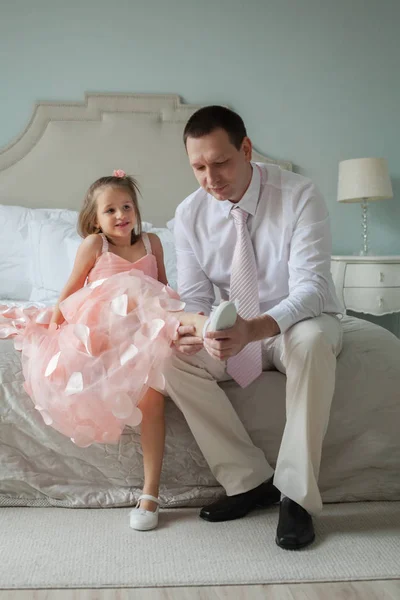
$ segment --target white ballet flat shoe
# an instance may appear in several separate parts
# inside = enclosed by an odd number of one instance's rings
[[[235,303],[230,301],[222,301],[219,305],[211,314],[209,318],[206,322],[203,331],[204,335],[207,331],[220,331],[231,328],[235,324],[237,317],[237,309]]]
[[[130,527],[135,530],[144,531],[155,529],[158,525],[159,509],[160,500],[154,496],[146,494],[142,494],[139,498],[137,504],[135,508],[131,510],[130,515]],[[158,504],[155,512],[146,510],[140,507],[140,503],[141,499],[150,500]]]

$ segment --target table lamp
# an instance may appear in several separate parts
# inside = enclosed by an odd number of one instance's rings
[[[387,161],[382,158],[362,158],[342,161],[339,164],[338,189],[337,201],[350,203],[357,202],[362,203],[362,233],[363,247],[359,255],[369,255],[368,226],[368,202],[393,198],[393,194],[391,182],[388,170]]]

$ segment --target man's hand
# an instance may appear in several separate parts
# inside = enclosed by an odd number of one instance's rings
[[[180,326],[177,333],[177,338],[174,342],[176,349],[180,352],[188,356],[196,354],[203,349],[203,339],[195,336],[195,326]]]
[[[235,325],[232,328],[221,331],[213,332],[207,332],[204,341],[204,346],[210,355],[215,359],[224,361],[240,352],[251,340],[251,332],[250,321],[245,320],[238,315]]]
[[[268,315],[264,315],[248,320],[243,319],[238,315],[235,325],[231,328],[226,330],[214,332],[207,332],[204,341],[204,346],[210,355],[215,359],[225,361],[229,358],[239,353],[248,343],[265,339],[272,337],[280,333],[280,329],[276,321]]]

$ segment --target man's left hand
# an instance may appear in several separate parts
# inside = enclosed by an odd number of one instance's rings
[[[251,341],[250,326],[250,321],[245,320],[238,315],[235,325],[232,328],[221,331],[213,331],[207,332],[204,341],[204,346],[210,355],[215,359],[225,361],[229,358],[237,354]]]

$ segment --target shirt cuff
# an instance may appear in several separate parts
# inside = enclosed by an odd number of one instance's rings
[[[283,307],[278,304],[274,307],[264,313],[264,314],[268,315],[274,319],[277,323],[279,327],[282,334],[286,332],[291,326],[295,324],[295,320],[285,307]]]

